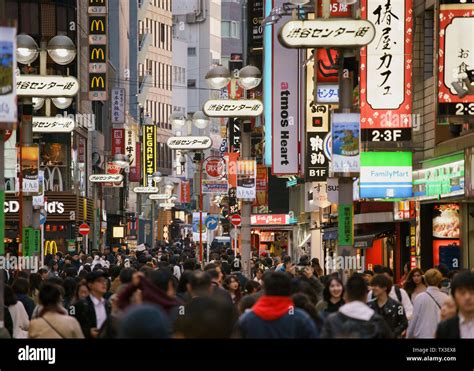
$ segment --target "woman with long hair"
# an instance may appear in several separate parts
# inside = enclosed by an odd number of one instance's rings
[[[28,328],[30,323],[28,315],[22,302],[19,301],[11,286],[5,284],[4,289],[4,305],[8,310],[11,317],[12,322],[12,326],[11,337],[17,339],[22,339],[27,338]]]
[[[424,272],[419,268],[413,268],[408,274],[405,283],[403,287],[409,296],[413,304],[416,296],[420,293],[426,291],[427,287],[424,278]]]
[[[48,339],[83,338],[84,338],[79,322],[74,317],[70,316],[62,305],[62,297],[64,290],[60,286],[46,281],[40,288],[39,299],[41,306],[39,316],[31,321],[29,329],[29,338]]]
[[[242,296],[241,291],[240,283],[238,277],[234,275],[229,275],[231,276],[226,277],[223,286],[229,293],[231,297],[234,304],[238,304]]]
[[[330,314],[338,311],[341,306],[345,304],[343,297],[344,293],[344,286],[341,279],[336,276],[331,276],[327,281],[325,287],[323,291],[323,298],[316,306],[316,308],[323,319],[327,317]]]

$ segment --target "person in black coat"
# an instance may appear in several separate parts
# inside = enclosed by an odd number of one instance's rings
[[[12,288],[18,299],[24,306],[30,320],[35,307],[34,299],[28,296],[30,290],[29,281],[24,278],[18,278],[13,281]]]
[[[371,281],[371,285],[375,298],[367,304],[378,314],[384,318],[396,338],[401,338],[408,327],[408,322],[404,310],[403,305],[388,296],[392,286],[392,281],[386,276],[382,274],[377,274]]]
[[[467,271],[457,274],[454,278],[451,284],[451,293],[458,307],[458,314],[455,316],[439,323],[436,333],[436,338],[447,339],[470,339],[474,338],[474,272]]]
[[[90,295],[85,298],[80,300],[70,307],[70,314],[76,318],[80,324],[84,335],[87,338],[94,338],[98,337],[101,328],[107,320],[111,312],[111,307],[109,302],[104,297],[107,290],[107,275],[102,271],[98,270],[88,274],[86,278],[90,294]]]

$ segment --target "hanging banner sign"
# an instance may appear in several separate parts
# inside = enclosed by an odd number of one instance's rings
[[[288,21],[282,28],[279,36],[282,44],[288,48],[300,48],[355,47],[365,46],[373,41],[376,32],[374,25],[370,22],[366,20],[346,19],[316,19],[318,20]]]
[[[243,100],[211,100],[207,101],[204,105],[203,110],[206,115],[210,117],[255,117],[260,116],[263,112],[263,103],[258,100]]]
[[[108,98],[107,65],[108,57],[107,53],[108,47],[107,43],[108,37],[108,26],[107,21],[108,15],[107,0],[94,2],[99,4],[92,5],[89,3],[88,29],[89,39],[89,100],[96,101],[106,101]],[[91,10],[97,10],[92,13]]]
[[[254,200],[256,197],[256,172],[257,166],[255,160],[237,160],[237,199],[245,199]]]
[[[16,82],[17,94],[18,96],[41,97],[73,97],[79,92],[79,82],[75,77],[69,76],[57,76],[51,75],[47,76],[29,75],[19,75]]]
[[[124,154],[125,150],[125,129],[112,129],[112,156],[118,154]]]
[[[136,136],[134,131],[130,128],[125,130],[125,153],[129,158],[130,167],[134,167],[135,166],[136,154]]]
[[[212,139],[207,136],[184,136],[182,137],[171,137],[167,140],[167,144],[170,149],[175,150],[203,150],[211,148],[212,144]]]
[[[112,111],[111,118],[112,124],[121,124],[125,123],[125,88],[113,88],[111,93],[112,97],[112,108],[111,106]]]
[[[474,70],[474,39],[470,36],[474,34],[474,4],[461,3],[464,1],[454,1],[440,0],[439,28],[438,75],[438,106],[440,115],[455,116],[474,116],[474,90],[470,89],[465,73]],[[465,92],[465,96],[461,97],[455,87],[457,83],[459,88]]]
[[[75,119],[68,117],[60,116],[54,117],[33,117],[32,121],[33,125],[33,132],[40,133],[68,133],[73,131],[75,127]]]
[[[191,197],[190,182],[188,181],[182,181],[180,185],[180,193],[179,202],[183,204],[186,203],[190,203],[191,201]]]
[[[368,20],[375,26],[376,32],[375,40],[361,50],[360,103],[362,137],[363,141],[380,142],[394,142],[411,140],[412,114],[412,98],[413,92],[412,81],[413,59],[413,35],[414,31],[413,8],[413,0],[361,0],[361,7],[362,17]]]
[[[142,182],[143,186],[150,186],[152,181],[151,177],[157,170],[157,148],[156,125],[145,125],[142,127],[143,137],[143,177]]]
[[[353,212],[353,204],[343,204],[338,206],[338,246],[353,246],[354,240]]]
[[[16,65],[16,27],[0,27],[0,48],[2,57],[1,62],[2,72],[0,90],[0,122],[16,123],[18,119],[17,115],[16,90]]]
[[[354,113],[335,113],[331,115],[332,123],[332,169],[333,173],[359,173],[360,169],[360,114]]]
[[[269,121],[272,125],[271,136],[271,147],[266,144],[265,151],[270,150],[272,157],[271,163],[272,167],[272,173],[275,175],[293,175],[299,173],[299,124],[300,120],[299,111],[300,103],[302,98],[300,93],[301,79],[300,69],[301,69],[300,51],[285,47],[278,41],[279,27],[279,23],[273,26],[272,62],[271,71],[273,75],[270,79],[272,82],[272,102],[270,106],[273,110],[270,118],[266,113],[265,122]],[[280,0],[273,2],[273,7],[283,6],[286,1]]]

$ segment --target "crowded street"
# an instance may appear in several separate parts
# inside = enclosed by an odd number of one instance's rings
[[[28,367],[66,367],[88,361],[102,367],[127,367],[128,355],[140,352],[139,360],[203,360],[219,353],[217,360],[297,359],[355,365],[383,362],[408,367],[473,367],[474,311],[474,105],[474,1],[433,0],[0,0],[0,205],[0,308],[0,371]],[[288,357],[274,353],[277,343]]]

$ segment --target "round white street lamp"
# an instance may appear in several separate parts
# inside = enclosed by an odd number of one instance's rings
[[[256,87],[261,83],[262,77],[261,71],[257,67],[249,65],[243,68],[239,72],[238,83],[243,89],[248,90],[252,89]]]
[[[113,163],[123,169],[129,167],[130,164],[128,156],[123,154],[115,154],[113,158]]]
[[[32,100],[33,107],[34,111],[38,111],[39,110],[44,106],[45,100],[44,98],[40,97],[33,97]]]
[[[76,48],[72,40],[68,37],[64,35],[57,35],[50,40],[47,46],[48,53],[55,63],[62,65],[66,65],[71,63],[75,59],[76,55]]]
[[[160,183],[162,179],[162,175],[161,172],[157,171],[152,174],[151,179],[156,183]]]
[[[225,87],[231,79],[231,75],[229,71],[226,67],[220,65],[213,68],[207,72],[205,78],[208,84],[212,88],[217,89],[221,89]]]
[[[170,117],[170,122],[172,126],[173,130],[175,128],[181,128],[185,126],[186,122],[186,118],[184,115],[174,112]]]
[[[195,126],[199,129],[204,129],[208,126],[209,122],[209,118],[201,111],[198,111],[194,113],[192,120]]]
[[[54,97],[56,98],[51,98],[52,101],[55,106],[59,109],[65,109],[69,107],[72,103],[73,99],[68,97]]]
[[[28,65],[35,61],[39,53],[39,49],[37,44],[35,40],[31,36],[24,34],[17,35],[17,40],[16,57],[18,62],[22,64]]]

